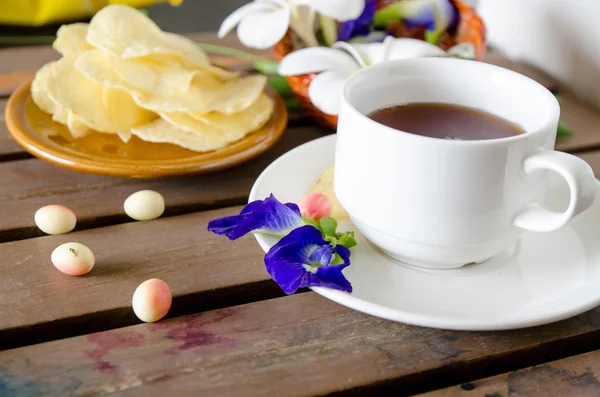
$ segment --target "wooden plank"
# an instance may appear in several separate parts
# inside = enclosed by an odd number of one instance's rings
[[[573,136],[569,137],[559,137],[557,144],[557,149],[572,152],[579,152],[596,149],[600,149],[600,112],[590,106],[585,104],[574,97],[573,94],[566,92],[557,96],[559,100],[561,109],[561,120],[573,131]]]
[[[0,353],[0,378],[15,395],[63,395],[176,396],[311,396],[352,391],[359,395],[404,395],[435,388],[447,381],[459,382],[467,376],[477,376],[520,364],[526,365],[533,359],[547,359],[550,354],[564,355],[566,350],[598,344],[599,310],[571,320],[548,326],[509,332],[455,332],[415,327],[371,317],[336,304],[313,293],[296,295],[172,319],[155,324],[146,324],[27,347]]]
[[[136,323],[130,306],[133,292],[142,281],[156,277],[165,280],[169,285],[175,297],[171,315],[178,315],[281,295],[280,289],[271,281],[262,264],[264,254],[252,236],[232,243],[227,238],[207,232],[207,224],[212,219],[238,213],[242,207],[230,207],[224,209],[161,219],[150,222],[137,222],[56,236],[49,236],[17,242],[0,244],[0,301],[3,305],[0,320],[0,349],[48,340]],[[96,264],[92,272],[83,277],[67,276],[56,270],[50,261],[50,254],[58,245],[75,240],[88,246],[96,255]]]
[[[6,105],[7,99],[0,99],[0,161],[4,161],[19,158],[25,158],[29,156],[12,138],[8,132],[5,122],[4,110]]]
[[[116,178],[80,173],[54,166],[37,159],[0,163],[0,205],[3,210],[3,215],[0,219],[0,241],[5,241],[42,235],[34,226],[33,213],[42,206],[55,203],[65,205],[73,209],[78,217],[78,228],[84,228],[127,221],[122,208],[124,199],[133,192],[144,189],[158,190],[164,196],[167,204],[167,215],[171,215],[204,209],[217,206],[240,204],[246,201],[250,188],[261,171],[278,157],[300,144],[328,134],[327,130],[314,126],[289,128],[282,138],[274,147],[258,158],[227,171],[200,176],[147,180]]]
[[[491,49],[486,58],[486,62],[510,69],[527,76],[537,81],[553,92],[556,92],[561,105],[561,120],[572,129],[574,135],[570,137],[559,137],[557,141],[557,149],[562,151],[573,152],[581,152],[587,150],[592,150],[600,148],[600,111],[589,105],[579,100],[571,93],[567,90],[563,89],[560,82],[533,66],[511,60],[498,51]]]
[[[600,150],[596,150],[598,151],[593,151],[582,153],[575,154],[579,157],[588,162],[593,169],[597,178],[600,179]]]
[[[560,84],[558,81],[547,74],[532,66],[516,61],[511,60],[499,51],[491,48],[487,55],[486,54],[485,62],[509,69],[517,72],[529,77],[543,85],[551,91],[555,92],[560,90]]]
[[[485,379],[467,383],[449,388],[421,395],[421,397],[472,397],[477,396],[500,397],[531,397],[535,396],[554,397],[574,396],[581,397],[596,397],[600,395],[600,351],[592,352],[523,369]]]

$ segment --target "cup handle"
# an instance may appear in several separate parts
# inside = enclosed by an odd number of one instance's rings
[[[543,208],[536,204],[532,204],[514,219],[514,225],[522,229],[539,232],[547,232],[556,230],[566,225],[572,218],[585,211],[593,204],[596,192],[596,180],[592,168],[583,160],[567,153],[550,150],[544,150],[527,158],[524,163],[524,173],[531,174],[537,170],[550,170],[558,173],[567,181],[570,191],[570,204],[565,212],[554,212]]]

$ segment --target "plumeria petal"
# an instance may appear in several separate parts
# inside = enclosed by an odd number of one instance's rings
[[[457,58],[468,59],[476,59],[476,49],[472,43],[462,43],[450,48],[447,52],[448,56]]]
[[[292,203],[282,204],[272,195],[266,199],[255,201],[249,204],[241,211],[239,215],[220,218],[209,222],[208,230],[216,234],[225,235],[232,240],[237,239],[251,232],[283,236],[292,230],[303,225],[304,225],[298,206]]]
[[[304,226],[294,230],[269,250],[265,257],[265,263],[268,272],[276,283],[288,294],[294,293],[298,288],[316,286],[326,287],[351,292],[352,288],[349,282],[342,274],[342,270],[350,264],[349,251],[343,246],[334,247],[323,239],[321,232],[313,226]],[[329,265],[336,252],[342,263],[338,265]]]
[[[279,74],[285,76],[292,76],[319,72],[329,70],[335,70],[354,71],[358,67],[356,61],[347,53],[335,49],[323,47],[314,47],[297,50],[293,52],[285,57],[280,63],[278,70]]]
[[[385,42],[357,44],[351,44],[344,42],[338,42],[334,44],[333,48],[343,49],[352,55],[359,63],[363,68],[386,60],[386,47]],[[392,36],[385,40],[393,39]]]
[[[384,41],[385,51],[385,60],[392,60],[422,57],[428,57],[443,56],[446,54],[444,50],[434,45],[421,40],[409,38],[399,38],[397,39],[389,37]]]
[[[363,12],[365,5],[365,0],[295,0],[295,4],[300,4],[307,5],[313,8],[319,13],[335,19],[339,21],[346,21],[358,18]]]
[[[292,29],[298,36],[302,40],[303,40],[308,47],[314,47],[319,45],[315,32],[316,14],[313,9],[305,6],[300,6],[295,8],[291,14],[291,20],[290,25]]]
[[[358,36],[353,38],[349,40],[349,43],[356,44],[367,44],[374,43],[383,42],[385,38],[391,36],[390,32],[378,31],[371,31],[368,35],[364,36]]]
[[[343,41],[338,41],[332,45],[332,48],[345,51],[353,57],[356,62],[361,68],[367,66],[367,62],[355,47],[355,46]]]
[[[327,71],[320,74],[314,78],[309,87],[309,96],[312,102],[318,109],[327,114],[331,115],[335,115],[339,114],[341,101],[342,87],[345,81],[351,74],[350,72],[334,71]]]
[[[241,7],[228,16],[222,23],[218,33],[218,37],[221,38],[225,37],[228,34],[247,16],[253,13],[258,12],[272,11],[278,8],[274,4],[267,2],[258,1],[254,1]]]
[[[262,10],[253,12],[246,15],[240,22],[238,26],[238,38],[246,47],[258,49],[263,49],[271,47],[278,43],[285,35],[290,25],[290,9],[287,7],[279,8],[271,4],[271,10]]]
[[[371,30],[371,27],[375,14],[377,8],[378,0],[366,0],[363,12],[361,14],[358,18],[341,23],[338,30],[338,41],[347,41],[356,36],[365,36],[369,34]]]

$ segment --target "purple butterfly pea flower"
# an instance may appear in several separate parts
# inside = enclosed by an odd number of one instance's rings
[[[305,225],[298,207],[296,204],[290,203],[282,204],[271,194],[268,198],[250,203],[243,208],[239,215],[224,217],[209,222],[208,226],[208,230],[216,234],[227,236],[231,240],[235,240],[251,232],[273,235],[280,237],[285,235],[295,228]]]
[[[405,25],[410,28],[419,27],[424,27],[428,31],[444,31],[456,23],[458,18],[458,14],[456,10],[449,0],[437,0],[438,9],[438,15],[436,16],[436,9],[431,1],[427,0],[412,0],[417,6],[413,8],[413,12],[402,19]]]
[[[265,257],[266,269],[273,279],[283,290],[287,294],[293,294],[299,288],[315,286],[331,288],[347,292],[352,292],[352,286],[342,273],[343,269],[350,265],[350,253],[348,249],[340,244],[335,246],[324,240],[322,233],[313,226],[307,225],[294,230],[271,248]]]
[[[459,18],[458,12],[450,0],[402,0],[394,3],[376,12],[373,24],[379,28],[385,28],[389,22],[398,21],[402,21],[408,28],[424,27],[426,31],[426,41],[433,43],[437,43],[443,32],[452,30],[458,22]]]
[[[373,20],[375,16],[378,0],[366,0],[364,9],[361,15],[356,19],[344,22],[340,24],[338,32],[338,41],[347,41],[356,36],[365,36],[370,33]]]

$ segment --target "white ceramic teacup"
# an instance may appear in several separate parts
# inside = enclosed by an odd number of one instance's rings
[[[554,149],[560,110],[554,95],[535,81],[509,70],[479,62],[444,58],[416,58],[378,64],[354,73],[345,83],[339,120],[335,165],[335,193],[356,227],[368,240],[390,257],[409,264],[438,269],[459,267],[469,263],[484,261],[514,244],[523,230],[546,232],[561,228],[577,215],[588,209],[595,199],[596,181],[591,167],[581,159]],[[369,119],[366,115],[383,107],[416,102],[428,102],[457,104],[482,110],[519,124],[527,133],[502,139],[467,141],[435,139],[395,130]],[[548,171],[558,172],[570,186],[571,198],[569,206],[561,213],[548,211],[537,204],[543,197]]]

